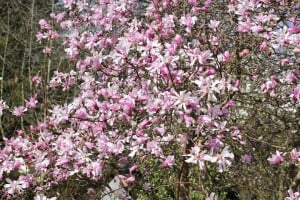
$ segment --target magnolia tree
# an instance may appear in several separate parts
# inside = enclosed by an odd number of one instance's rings
[[[63,0],[57,3],[58,11],[51,14],[49,20],[43,19],[39,21],[40,29],[36,36],[38,41],[45,46],[43,52],[49,56],[63,47],[65,59],[74,64],[74,71],[54,71],[52,79],[48,83],[49,90],[65,92],[73,91],[74,97],[71,101],[51,106],[45,120],[18,131],[14,137],[4,138],[0,157],[1,193],[4,198],[26,198],[45,199],[68,198],[60,192],[59,187],[69,188],[63,183],[72,180],[85,185],[83,193],[88,193],[90,199],[104,197],[108,182],[117,174],[132,194],[124,198],[160,198],[158,191],[170,199],[204,199],[211,200],[224,197],[226,191],[219,188],[221,182],[230,187],[229,176],[247,177],[246,170],[256,160],[270,170],[282,172],[283,167],[300,161],[296,143],[292,143],[299,132],[298,107],[300,101],[299,70],[300,38],[299,1],[243,0],[238,1],[156,0],[151,1],[131,0]],[[42,82],[41,77],[35,76],[32,80],[37,92],[21,106],[10,107],[1,99],[0,113],[22,118],[39,107],[38,97]],[[271,189],[276,198],[299,199],[300,195],[297,191],[297,178],[294,183],[282,182],[281,186]]]

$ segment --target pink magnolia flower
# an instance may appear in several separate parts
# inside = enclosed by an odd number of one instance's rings
[[[191,50],[189,50],[188,55],[190,56],[191,64],[192,65],[194,65],[196,62],[197,61],[201,64],[207,64],[208,60],[211,59],[212,55],[213,55],[210,50],[201,51],[197,48]]]
[[[295,26],[288,28],[289,33],[296,34],[300,33],[300,26],[296,27],[298,26]]]
[[[215,32],[220,23],[220,21],[214,20],[210,20],[210,22],[208,26],[210,28],[214,30]]]
[[[289,197],[286,197],[285,200],[299,200],[300,198],[300,194],[297,190],[297,192],[293,192],[290,188],[288,191]]]
[[[299,162],[300,160],[300,152],[299,152],[294,148],[290,153],[290,157],[292,161],[297,162]]]
[[[52,50],[52,48],[50,47],[46,47],[41,51],[45,54],[51,54]]]
[[[191,92],[181,91],[180,90],[179,95],[177,92],[173,91],[174,95],[175,93],[174,101],[175,99],[174,105],[177,106],[178,109],[184,109],[182,110],[187,111],[188,108],[187,107],[190,102],[194,101],[194,99],[191,95]]]
[[[265,83],[261,85],[261,89],[263,92],[267,92],[269,90],[274,90],[276,88],[277,84],[276,77],[270,77],[272,78]]]
[[[6,108],[10,108],[5,104],[7,103],[2,100],[0,100],[0,118],[3,114],[3,110],[8,109]]]
[[[39,193],[35,195],[34,200],[55,200],[58,198],[54,197],[51,197],[49,198],[43,194]]]
[[[198,164],[200,170],[204,170],[205,168],[204,160],[205,161],[210,160],[213,158],[207,154],[205,150],[203,151],[202,152],[199,146],[194,146],[193,148],[192,146],[191,153],[183,156],[189,156],[189,158],[185,160],[185,162],[190,163]]]
[[[293,84],[297,83],[298,77],[297,78],[296,73],[292,72],[289,72],[286,76],[286,78],[285,78],[288,83],[295,83]]]
[[[289,64],[289,59],[287,58],[282,59],[280,60],[280,64],[281,66],[285,66]]]
[[[266,41],[262,42],[262,44],[260,46],[260,51],[266,51],[268,47],[268,45]]]
[[[183,114],[183,116],[182,117],[186,125],[186,127],[191,127],[191,125],[195,122],[194,118],[191,117],[187,114]],[[181,117],[180,120],[178,121],[181,121]]]
[[[214,156],[208,161],[215,163],[213,162],[217,162],[219,165],[218,170],[219,172],[223,172],[226,171],[231,164],[233,159],[234,159],[234,154],[229,151],[229,146],[226,146],[222,151],[221,153],[216,156]]]
[[[104,163],[102,161],[98,160],[94,162],[93,161],[90,165],[91,168],[91,172],[94,178],[97,178],[102,176],[103,166],[104,168]]]
[[[24,181],[12,180],[8,178],[6,178],[6,180],[7,184],[3,185],[5,186],[3,187],[7,189],[7,193],[11,195],[14,195],[15,193],[19,193],[23,191],[26,187],[25,183]]]
[[[245,22],[240,22],[238,27],[237,30],[239,32],[244,33],[248,33],[250,31],[251,27],[251,25],[249,19]]]
[[[20,117],[24,115],[24,114],[27,110],[28,109],[23,106],[18,106],[20,107],[15,107],[13,111],[13,115]]]
[[[30,99],[25,101],[26,103],[26,107],[30,109],[31,109],[35,108],[38,101],[37,100],[37,94],[35,94],[35,95],[30,98]]]
[[[35,75],[32,79],[32,83],[35,84],[40,84],[41,82],[41,77],[37,75]]]
[[[130,174],[138,168],[138,166],[137,165],[133,165],[133,166],[129,168],[129,170]]]
[[[248,49],[244,49],[244,51],[243,49],[241,53],[240,51],[240,56],[243,57],[244,57],[248,56],[250,52],[249,51]]]
[[[197,6],[198,4],[197,0],[188,0],[188,4],[192,5],[193,6]]]
[[[212,123],[213,121],[213,120],[210,116],[206,115],[202,115],[198,117],[197,121],[204,124],[208,125]]]
[[[174,165],[175,161],[174,156],[167,156],[167,157],[162,163],[162,168],[170,168]]]
[[[213,68],[209,68],[203,73],[208,76],[215,75],[217,73],[215,69]]]
[[[299,101],[300,95],[300,87],[296,87],[293,91],[294,92],[290,95],[294,101]]]
[[[243,163],[246,163],[247,164],[252,162],[253,158],[252,156],[248,154],[244,154],[241,159]]]
[[[276,151],[276,152],[274,155],[273,153],[271,157],[267,159],[271,165],[277,165],[283,162],[284,161],[284,157],[282,156],[283,154],[282,152]]]
[[[230,52],[229,51],[225,51],[223,54],[219,54],[217,57],[219,62],[229,62],[231,58],[230,56]]]
[[[149,141],[148,143],[147,141],[146,149],[152,154],[158,157],[164,156],[163,155],[163,151],[158,142],[156,141]]]
[[[196,16],[192,16],[189,14],[185,16],[182,16],[181,19],[182,20],[180,20],[183,25],[186,25],[186,31],[187,33],[191,33],[191,30],[195,24],[195,22],[196,22],[198,18]]]
[[[49,30],[53,28],[52,27],[45,19],[41,19],[39,22],[40,28],[43,29]]]
[[[209,197],[208,197],[204,200],[217,200],[218,199],[216,195],[215,197],[215,193],[213,192],[211,193],[210,193]]]

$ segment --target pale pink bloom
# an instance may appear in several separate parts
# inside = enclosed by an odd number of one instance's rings
[[[205,199],[206,200],[217,200],[218,199],[214,192],[210,193],[210,196]]]
[[[300,87],[296,87],[293,91],[294,92],[290,95],[294,101],[299,101],[300,95]]]
[[[229,62],[231,57],[230,58],[230,54],[229,51],[225,51],[223,54],[219,54],[217,57],[219,62]]]
[[[2,100],[0,100],[0,118],[3,114],[3,110],[8,109],[6,108],[10,108],[5,104],[7,103]]]
[[[7,189],[7,193],[11,195],[14,195],[16,193],[21,193],[26,187],[26,185],[24,185],[24,181],[20,181],[12,180],[8,178],[6,178],[6,180],[7,184],[3,185],[5,186],[3,187]]]
[[[219,44],[219,40],[220,38],[215,36],[211,36],[213,37],[210,37],[209,42],[210,40],[211,45],[216,46],[220,45]]]
[[[240,24],[238,26],[237,31],[239,32],[246,33],[250,31],[250,29],[251,25],[249,21],[248,20],[245,22],[240,22]]]
[[[50,164],[50,160],[46,158],[44,159],[40,159],[39,162],[36,162],[35,169],[37,172],[46,172],[47,170],[48,165]]]
[[[210,28],[214,30],[215,32],[220,23],[220,21],[214,20],[210,20],[210,22],[208,26]]]
[[[298,26],[292,26],[294,27],[289,27],[288,29],[289,33],[296,34],[300,33],[300,26],[296,27]]]
[[[284,161],[284,157],[281,155],[284,153],[277,151],[276,152],[274,155],[273,153],[271,157],[267,159],[271,165],[277,165],[283,162]]]
[[[294,72],[289,72],[286,76],[286,78],[285,78],[288,83],[295,83],[293,84],[297,83],[298,78]]]
[[[139,167],[137,165],[133,165],[133,166],[129,168],[129,172],[131,173],[137,169]]]
[[[294,148],[290,153],[290,157],[292,161],[297,162],[299,162],[300,160],[300,152],[299,152]]]
[[[219,172],[223,172],[226,171],[231,164],[233,159],[234,159],[234,154],[229,151],[229,146],[226,146],[222,151],[221,153],[215,156],[212,156],[208,161],[215,163],[215,162],[219,164],[218,170]]]
[[[261,43],[263,44],[260,45],[260,51],[266,51],[268,47],[267,42],[265,41]]]
[[[200,64],[206,64],[207,62],[207,60],[209,60],[213,54],[212,54],[210,50],[208,50],[200,52],[200,55],[198,55],[198,60]]]
[[[174,100],[175,99],[174,105],[178,107],[179,109],[183,109],[185,112],[187,109],[187,107],[190,102],[194,101],[194,99],[195,98],[191,97],[191,92],[181,91],[180,90],[179,94],[175,91],[172,92],[175,94]]]
[[[43,39],[47,39],[45,38],[49,37],[44,34],[40,32],[39,31],[36,35],[37,40],[40,44],[42,40]]]
[[[199,120],[197,121],[207,125],[211,124],[213,119],[209,116],[207,115],[202,115],[200,116],[199,116],[197,120]]]
[[[299,191],[295,192],[291,191],[293,190],[291,189],[288,190],[289,197],[287,197],[283,200],[299,200],[300,199],[300,195]]]
[[[241,159],[242,162],[247,164],[252,162],[253,158],[252,156],[248,154],[244,154]]]
[[[18,135],[21,136],[25,135],[25,132],[22,130],[17,130]]]
[[[27,108],[31,109],[35,108],[38,101],[37,100],[37,94],[35,94],[35,95],[30,98],[30,99],[25,101],[26,105]]]
[[[204,73],[206,74],[204,75],[210,76],[211,75],[215,75],[216,74],[216,70],[214,68],[211,68],[207,69]]]
[[[162,163],[162,167],[165,168],[170,168],[174,165],[175,161],[174,156],[167,156],[167,157]]]
[[[183,119],[187,127],[189,127],[195,122],[194,118],[190,117],[188,114],[184,114],[183,117]]]
[[[277,83],[275,79],[276,79],[275,77],[271,77],[271,80],[269,80],[265,83],[261,85],[261,89],[263,92],[267,92],[269,90],[274,90],[277,85]]]
[[[181,46],[183,42],[182,36],[178,34],[173,38],[172,43],[178,45],[176,46]]]
[[[71,8],[72,4],[76,3],[75,2],[75,0],[62,0],[63,3],[65,8]]]
[[[224,62],[226,62],[230,61],[230,52],[229,51],[225,51],[223,54],[223,58]]]
[[[96,161],[91,163],[90,168],[91,166],[91,172],[94,178],[98,178],[102,176],[102,172],[104,165],[104,163],[102,161],[98,160]]]
[[[57,22],[61,22],[64,18],[66,13],[64,12],[56,14],[55,13],[51,13],[50,16],[52,18],[57,20]]]
[[[244,49],[244,51],[243,49],[241,53],[240,51],[240,56],[243,57],[244,57],[248,56],[250,52],[249,51],[248,49]]]
[[[37,194],[36,194],[34,198],[34,200],[55,200],[58,198],[54,197],[51,197],[49,198],[43,194],[39,194],[41,193]]]
[[[188,4],[192,5],[193,6],[197,6],[198,4],[197,0],[188,0]]]
[[[28,111],[26,110],[28,109],[23,106],[18,106],[20,107],[15,107],[13,111],[13,115],[20,117],[24,115],[24,112]]]
[[[50,47],[46,47],[41,51],[45,54],[51,54],[52,50],[52,48]]]
[[[52,27],[45,19],[41,19],[39,22],[40,28],[43,29],[49,30],[53,28]]]
[[[173,15],[165,15],[162,19],[162,23],[164,27],[164,28],[169,29],[171,30],[174,26],[175,27],[174,19],[175,19],[177,18]]]
[[[40,84],[41,82],[41,77],[37,75],[35,75],[32,79],[32,83],[35,84]]]
[[[186,29],[185,29],[187,33],[191,33],[191,30],[195,24],[195,22],[196,22],[198,18],[196,16],[192,16],[189,14],[185,16],[182,16],[180,22],[184,25],[186,25]]]
[[[87,190],[87,194],[91,195],[95,195],[96,193],[96,191],[92,188],[88,188]]]
[[[208,136],[208,141],[206,143],[205,147],[209,149],[210,149],[210,150],[212,153],[219,152],[220,147],[224,144],[223,142],[224,138],[218,137],[219,135],[217,137],[213,138],[210,136]]]
[[[58,167],[63,166],[69,163],[70,159],[65,156],[63,157],[61,157],[56,160],[56,162],[55,166],[60,166]]]
[[[252,25],[251,27],[251,31],[256,34],[259,33],[260,33],[265,30],[264,29],[262,26],[258,25]]]
[[[237,107],[236,106],[236,104],[235,103],[231,98],[224,106],[223,108],[228,109]]]
[[[135,177],[131,176],[126,179],[126,183],[129,185],[134,183],[135,181]]]
[[[285,66],[289,64],[289,59],[287,58],[282,59],[280,60],[280,64],[281,66]]]
[[[200,170],[204,170],[205,169],[205,165],[204,161],[210,160],[213,158],[207,154],[206,155],[206,151],[201,151],[200,147],[199,146],[195,146],[191,148],[191,153],[184,156],[189,156],[189,158],[185,160],[185,162],[190,163],[198,164]]]
[[[150,124],[152,123],[148,120],[147,119],[143,120],[139,125],[140,130],[141,129],[144,129]]]
[[[163,151],[158,142],[156,141],[149,141],[148,143],[147,141],[146,149],[152,154],[158,157],[164,156],[163,155]]]
[[[83,108],[79,108],[81,109],[76,110],[74,117],[82,120],[86,120],[88,117],[88,116],[85,109]]]
[[[270,96],[271,97],[276,97],[276,95],[275,90],[271,90],[269,94]]]

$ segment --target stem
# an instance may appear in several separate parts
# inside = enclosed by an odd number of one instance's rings
[[[189,167],[188,163],[186,163],[184,158],[183,157],[180,170],[178,174],[178,177],[179,181],[178,181],[176,193],[175,198],[177,200],[190,200],[190,192],[189,173]],[[188,154],[193,144],[191,140],[189,138],[188,143],[185,148],[185,154]]]
[[[52,60],[49,56],[47,66],[47,71],[45,87],[45,98],[44,103],[45,107],[44,112],[44,122],[46,122],[47,111],[48,107],[48,97],[49,99],[48,95],[49,89],[48,84],[50,81],[50,76]],[[54,12],[54,4],[55,6],[54,0],[51,1],[52,7],[52,12]],[[53,44],[53,42],[51,39],[49,43],[49,48],[52,48]],[[53,19],[52,21],[52,27],[53,25]]]
[[[34,12],[35,4],[35,0],[32,0],[31,8],[31,12],[30,27],[30,33],[29,44],[29,48],[28,65],[28,71],[29,87],[30,94],[32,90],[32,83],[31,78],[32,80],[31,76],[32,78],[31,71],[31,59],[32,49],[33,33],[33,22]]]
[[[0,88],[1,86],[0,93],[1,93],[0,100],[4,99],[3,98],[4,82],[5,69],[6,57],[7,48],[9,39],[9,35],[7,32],[5,43],[3,55],[2,66],[1,77],[0,81],[1,81],[0,85],[1,84]],[[8,6],[7,15],[7,25],[8,31],[9,33],[10,16],[10,10],[8,5],[7,8]],[[0,116],[0,124],[1,136],[4,137],[4,132],[2,124],[2,116]]]
[[[24,104],[25,99],[24,86],[24,70],[26,62],[26,51],[24,51],[23,60],[22,58],[21,73],[21,99]],[[21,129],[24,130],[24,119],[22,115],[21,120]],[[25,48],[26,50],[26,46],[25,44]]]

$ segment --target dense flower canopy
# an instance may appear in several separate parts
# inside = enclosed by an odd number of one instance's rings
[[[300,101],[299,82],[300,24],[299,17],[299,3],[291,1],[247,0],[232,1],[162,0],[145,1],[135,0],[62,0],[56,5],[61,12],[51,13],[49,20],[43,19],[39,21],[40,31],[36,36],[40,44],[45,44],[44,53],[51,55],[52,51],[58,51],[55,45],[64,47],[65,59],[69,59],[76,66],[74,70],[65,72],[55,71],[47,86],[53,90],[76,91],[72,101],[52,106],[46,120],[27,129],[18,131],[19,135],[11,138],[5,138],[0,157],[0,171],[1,179],[4,183],[3,196],[13,198],[30,189],[40,196],[53,186],[74,176],[81,178],[86,177],[92,181],[100,181],[103,185],[107,184],[108,172],[126,177],[129,185],[136,181],[133,172],[123,173],[120,166],[140,168],[149,160],[154,159],[162,169],[175,170],[181,166],[197,166],[201,173],[211,170],[222,173],[228,172],[237,160],[232,150],[239,152],[248,147],[247,139],[237,121],[236,112],[239,116],[246,115],[244,110],[235,111],[243,105],[238,96],[246,96],[250,93],[257,93],[257,98],[270,99],[296,116],[298,106]],[[36,93],[19,107],[11,108],[12,114],[18,117],[26,117],[26,113],[39,105]],[[287,154],[278,151],[267,159],[272,166],[283,163]],[[282,149],[287,152],[293,149],[291,161],[298,162],[299,154],[295,148]],[[246,154],[240,161],[246,164],[251,164],[252,156]],[[207,199],[216,199],[215,193],[206,188]],[[9,107],[1,99],[0,104],[0,114]],[[37,76],[32,81],[37,88],[42,80]],[[51,40],[55,46],[47,46]],[[290,196],[297,195],[290,190]],[[16,179],[9,178],[12,173]]]

